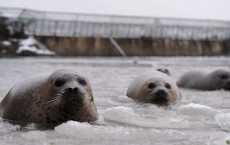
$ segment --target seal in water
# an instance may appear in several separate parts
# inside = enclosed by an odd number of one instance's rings
[[[61,69],[49,74],[41,74],[32,76],[21,81],[16,84],[7,94],[2,101],[0,105],[0,114],[2,118],[12,121],[30,123],[34,123],[42,125],[49,127],[58,125],[69,120],[72,120],[82,122],[92,122],[98,120],[98,115],[96,107],[94,103],[94,99],[90,84],[87,78],[79,74],[75,70],[69,69]]]
[[[178,79],[177,84],[180,87],[195,89],[204,90],[216,90],[221,89],[230,90],[230,69],[219,69],[209,72],[202,71],[196,70],[188,72],[184,74]]]
[[[134,79],[129,86],[127,92],[127,96],[135,100],[140,102],[151,103],[161,106],[172,104],[176,102],[181,99],[181,95],[179,90],[175,82],[167,75],[161,72],[157,71],[150,71],[142,74]]]

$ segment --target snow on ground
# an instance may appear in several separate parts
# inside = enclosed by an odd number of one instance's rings
[[[171,71],[171,77],[175,80],[183,73],[193,69],[198,69],[210,71],[219,68],[224,68],[229,67],[230,61],[230,57],[148,57],[140,58],[136,57],[122,58],[101,58],[97,57],[91,58],[78,58],[8,58],[0,59],[0,101],[13,85],[20,80],[31,75],[46,72],[51,72],[57,69],[65,67],[72,67],[78,70],[80,74],[85,74],[89,79],[92,86],[99,115],[99,121],[96,125],[71,121],[64,123],[52,130],[38,130],[28,126],[24,127],[17,126],[4,122],[0,122],[0,144],[12,145],[21,144],[25,145],[36,144],[67,144],[71,145],[76,144],[94,144],[98,145],[117,144],[131,144],[135,145],[139,144],[174,145],[226,145],[230,138],[229,123],[230,125],[230,92],[225,90],[207,91],[185,89],[181,89],[183,99],[179,103],[168,108],[157,107],[156,105],[138,103],[125,96],[129,84],[136,76],[144,71],[165,67]]]
[[[0,43],[5,46],[10,46],[11,44],[11,42],[9,41],[1,41]]]
[[[20,45],[16,53],[20,54],[24,52],[30,52],[37,55],[55,55],[55,53],[46,48],[43,44],[40,43],[31,36],[31,37],[26,38],[28,39],[21,40],[19,45]]]
[[[14,19],[15,19],[19,16],[11,13],[4,12],[0,12],[0,16],[3,17]]]

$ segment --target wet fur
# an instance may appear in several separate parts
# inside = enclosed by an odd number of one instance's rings
[[[2,101],[0,105],[0,114],[2,118],[12,120],[31,123],[36,123],[41,124],[47,126],[55,126],[60,124],[69,120],[73,120],[83,122],[89,122],[96,121],[98,118],[97,110],[95,105],[91,88],[89,81],[72,70],[58,70],[51,74],[44,74],[32,76],[16,84],[7,94]],[[82,101],[73,101],[68,104],[64,98],[69,95],[64,92],[66,87],[72,87],[74,86],[78,87],[81,93],[76,96],[82,97]],[[53,81],[59,77],[65,76],[63,75],[67,75],[67,77],[70,77],[66,84],[58,88],[53,86]],[[85,79],[87,83],[87,86],[82,86],[73,78],[80,77]]]

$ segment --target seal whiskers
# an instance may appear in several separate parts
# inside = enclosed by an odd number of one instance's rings
[[[63,103],[62,98],[61,100],[61,96],[62,95],[58,94],[50,100],[44,103],[43,102],[44,107],[46,107],[48,109],[55,110],[60,107]]]

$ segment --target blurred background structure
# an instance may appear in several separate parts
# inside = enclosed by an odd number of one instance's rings
[[[0,7],[0,22],[1,28],[0,41],[11,38],[24,38],[27,36],[34,36],[35,39],[60,56],[199,56],[226,55],[230,55],[230,21],[203,20],[170,18],[150,17],[142,17],[110,15],[87,14],[79,13],[65,13],[38,11],[28,9],[24,9]],[[0,48],[2,52],[8,53],[6,49],[1,48],[3,44]],[[24,53],[30,55],[32,53]]]

